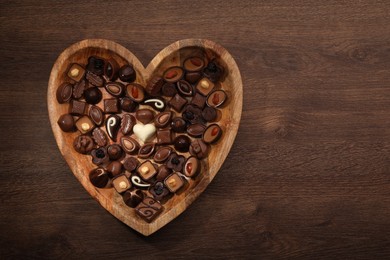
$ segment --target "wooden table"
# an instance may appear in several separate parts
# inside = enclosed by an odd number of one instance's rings
[[[263,1],[255,5],[253,1],[180,1],[144,1],[96,1],[88,4],[79,1],[2,1],[0,9],[1,60],[0,109],[0,199],[0,258],[125,258],[129,257],[186,258],[210,257],[231,258],[327,258],[374,259],[390,257],[390,5],[387,1]],[[244,105],[241,126],[231,153],[211,185],[182,215],[150,237],[143,237],[110,215],[95,202],[80,185],[59,153],[48,122],[46,98],[47,83],[52,65],[61,51],[73,43],[86,38],[108,38],[128,48],[146,65],[158,51],[178,39],[191,38],[206,38],[218,42],[230,51],[241,70],[244,87]]]

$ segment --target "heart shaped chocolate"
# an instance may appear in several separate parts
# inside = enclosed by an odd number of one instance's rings
[[[52,130],[60,150],[74,174],[84,187],[103,207],[120,220],[137,231],[147,236],[164,226],[184,211],[205,189],[215,176],[226,158],[237,134],[241,115],[243,91],[241,77],[234,59],[223,47],[209,40],[189,39],[176,42],[162,50],[145,68],[131,52],[115,42],[99,39],[81,41],[67,48],[56,61],[51,72],[48,88],[48,108]]]

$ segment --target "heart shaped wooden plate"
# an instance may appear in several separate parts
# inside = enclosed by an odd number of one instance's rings
[[[163,49],[150,63],[145,69],[135,55],[122,46],[111,41],[100,39],[88,39],[77,43],[69,47],[59,56],[52,69],[48,87],[48,107],[51,126],[60,151],[74,174],[87,191],[107,210],[117,218],[135,230],[147,236],[153,233],[171,221],[184,211],[205,189],[217,173],[229,152],[236,136],[241,116],[243,91],[241,78],[239,70],[233,58],[223,47],[209,40],[195,39],[180,40]],[[181,194],[176,194],[163,205],[164,209],[160,215],[150,223],[146,222],[137,215],[134,209],[127,206],[123,201],[121,196],[112,188],[99,189],[92,185],[88,176],[90,171],[96,167],[91,161],[91,157],[77,153],[73,148],[73,141],[80,133],[63,133],[56,122],[62,114],[68,113],[68,104],[58,104],[56,97],[56,90],[61,83],[67,81],[66,71],[71,63],[85,64],[88,58],[94,55],[107,59],[112,57],[121,65],[132,63],[137,73],[136,82],[144,86],[153,75],[161,75],[168,68],[172,66],[180,66],[185,58],[197,54],[205,54],[215,56],[227,72],[222,85],[229,98],[222,109],[222,116],[218,123],[223,130],[223,135],[220,141],[212,146],[208,157],[202,160],[202,168],[200,173]]]

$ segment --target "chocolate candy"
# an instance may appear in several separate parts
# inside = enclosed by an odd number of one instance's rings
[[[169,105],[178,112],[181,112],[182,108],[187,104],[188,100],[182,97],[178,94],[177,94],[169,101]]]
[[[107,137],[105,133],[102,129],[99,128],[95,128],[92,132],[92,137],[95,142],[98,146],[105,146],[107,143]]]
[[[112,59],[106,61],[105,63],[104,70],[104,75],[111,81],[113,81],[117,79],[118,75],[119,66],[115,59],[110,58]]]
[[[122,136],[120,142],[122,147],[126,153],[131,154],[136,154],[138,151],[140,146],[138,142],[134,139],[128,136]]]
[[[170,129],[159,129],[161,130],[157,130],[157,135],[156,133],[157,139],[157,144],[162,145],[168,144],[172,144],[172,133]]]
[[[85,71],[85,70],[81,65],[74,63],[75,64],[71,64],[70,68],[68,69],[67,76],[71,79],[77,82],[78,82],[84,77]]]
[[[189,57],[184,61],[183,65],[185,69],[186,70],[191,72],[196,71],[201,71],[203,68],[205,64],[203,58],[199,57]]]
[[[204,120],[202,116],[202,110],[198,107],[190,104],[188,105],[187,105],[183,111],[182,116],[183,119],[191,123],[192,124],[200,123],[204,123]]]
[[[127,171],[132,172],[136,170],[139,164],[139,161],[134,157],[128,157],[124,160],[123,165],[123,166]]]
[[[126,95],[131,99],[136,102],[140,102],[144,100],[145,96],[144,89],[140,84],[132,83],[133,84],[128,84],[126,87]]]
[[[159,201],[163,200],[170,192],[169,191],[165,186],[163,182],[159,181],[154,184],[154,185],[149,188],[149,192],[154,198],[155,199]]]
[[[138,167],[137,172],[143,180],[147,181],[148,180],[152,178],[157,172],[156,168],[154,166],[151,162],[151,161],[148,160],[144,162]]]
[[[166,107],[165,102],[163,98],[156,98],[158,97],[144,100],[142,104],[150,106],[156,110],[161,111],[165,110]]]
[[[189,149],[190,154],[197,157],[198,159],[202,159],[206,157],[208,154],[208,146],[203,141],[199,139],[196,139],[192,141]]]
[[[144,197],[144,193],[140,190],[136,190],[138,189],[130,191],[131,190],[126,190],[123,195],[123,199],[126,205],[132,208],[134,208],[138,206],[142,201]]]
[[[138,152],[138,157],[144,159],[148,158],[154,153],[155,149],[155,144],[153,143],[147,143],[142,146],[141,147]]]
[[[74,141],[73,144],[74,149],[79,153],[84,154],[91,152],[94,147],[94,143],[91,137],[86,135],[79,135],[81,136],[77,136]]]
[[[167,176],[169,176],[172,172],[172,170],[165,165],[160,165],[157,171],[156,178],[157,181],[161,181],[165,180]]]
[[[108,99],[104,99],[104,111],[105,113],[114,114],[119,112],[119,102],[117,98],[112,98]]]
[[[202,78],[198,83],[196,87],[196,89],[198,92],[199,93],[205,96],[206,96],[212,91],[214,87],[214,83],[207,78]]]
[[[200,72],[187,72],[185,75],[185,80],[190,83],[193,84],[194,84],[199,81],[199,80],[202,76],[202,73]]]
[[[113,161],[109,163],[106,168],[109,173],[113,176],[117,176],[122,173],[123,169],[123,166],[121,162],[117,161]]]
[[[165,179],[164,183],[169,190],[170,191],[174,193],[178,191],[178,190],[184,186],[184,181],[177,173],[173,173]]]
[[[67,132],[72,132],[76,131],[76,129],[74,119],[72,115],[68,114],[64,114],[62,115],[61,115],[57,122],[62,131]]]
[[[147,141],[153,139],[154,135],[155,135],[156,129],[154,125],[153,124],[149,124],[143,125],[142,123],[138,123],[140,124],[136,124],[133,128],[133,131],[134,133],[137,137],[139,139],[143,142],[145,143]]]
[[[196,106],[202,109],[204,108],[206,102],[206,98],[200,94],[198,93],[197,92],[193,98],[192,97],[191,104]]]
[[[120,175],[115,177],[112,181],[113,186],[118,193],[122,193],[131,188],[132,185],[131,184],[129,180],[126,176],[127,175],[122,174]]]
[[[183,96],[190,97],[188,96],[193,96],[194,92],[193,87],[192,88],[191,84],[184,80],[181,80],[177,82],[177,87],[178,93],[182,95]]]
[[[121,81],[126,82],[130,82],[128,83],[135,81],[136,77],[136,72],[133,67],[132,65],[123,65],[119,70],[118,74]]]
[[[105,125],[108,136],[115,142],[121,123],[121,118],[117,115],[112,115],[107,118],[106,123]]]
[[[152,222],[161,212],[163,208],[161,204],[157,201],[154,199],[149,197],[145,197],[143,201],[135,208],[137,214],[147,222]]]
[[[151,186],[149,183],[146,183],[142,181],[140,177],[136,176],[131,176],[131,181],[133,185],[138,187],[141,188],[147,188]]]
[[[62,83],[58,88],[56,92],[56,96],[58,103],[62,104],[70,101],[73,91],[73,85],[69,83]]]
[[[109,162],[109,158],[108,156],[106,147],[100,147],[102,148],[95,149],[91,151],[92,161],[95,165],[101,165],[105,164]]]
[[[113,161],[121,159],[124,154],[124,153],[121,147],[117,144],[112,144],[107,147],[107,152],[110,159],[110,160],[114,160]]]
[[[155,126],[159,128],[164,128],[169,125],[169,124],[171,121],[173,113],[170,111],[166,112],[164,112],[159,114],[155,117],[154,122]]]
[[[91,72],[87,71],[86,76],[87,77],[85,77],[88,82],[97,87],[103,87],[105,82],[103,78],[104,77],[102,77]]]
[[[154,119],[154,112],[152,110],[148,109],[138,109],[136,113],[136,119],[144,124],[146,124],[150,122]]]
[[[104,120],[104,118],[103,111],[97,106],[90,106],[89,113],[88,113],[90,118],[95,124],[99,126],[103,124]]]
[[[189,137],[185,135],[180,135],[176,137],[174,141],[174,146],[177,151],[182,152],[188,152],[191,141]]]
[[[73,87],[73,96],[75,99],[79,99],[83,96],[84,90],[85,90],[87,86],[87,82],[84,80],[79,81],[81,82],[76,83]]]
[[[82,101],[75,100],[71,100],[69,108],[69,113],[73,115],[80,116],[85,115],[87,108],[87,103],[86,103]]]
[[[102,168],[95,168],[97,169],[93,169],[89,174],[89,178],[91,182],[95,187],[102,188],[106,187],[109,181],[109,177],[107,172]]]
[[[170,156],[168,158],[166,165],[168,168],[173,170],[177,172],[178,172],[182,171],[185,161],[186,160],[184,156],[178,155],[176,153],[172,152]]]
[[[102,92],[97,88],[99,87],[92,87],[85,90],[84,91],[84,97],[86,102],[90,104],[96,104],[100,102],[102,98]]]
[[[213,82],[216,82],[221,80],[223,76],[224,71],[222,66],[221,66],[214,60],[215,61],[210,61],[204,69],[203,71],[204,75],[208,78]]]
[[[186,131],[187,127],[187,122],[183,119],[181,117],[177,117],[173,119],[171,123],[171,127],[172,131],[173,131],[177,133],[181,133]]]
[[[177,94],[176,84],[172,83],[167,83],[169,82],[165,83],[164,83],[161,90],[163,96],[172,97],[176,94]]]
[[[211,124],[213,125],[208,126],[204,133],[202,138],[205,143],[213,143],[217,142],[220,138],[222,134],[222,130],[219,125],[215,124]]]
[[[168,146],[164,147],[160,147],[162,148],[158,149],[153,158],[155,162],[160,163],[161,163],[168,159],[168,158],[172,152],[172,148],[171,148]]]
[[[75,123],[78,130],[83,134],[90,132],[95,126],[91,119],[87,116],[84,116],[80,118]]]
[[[202,116],[204,120],[208,122],[212,122],[216,120],[217,118],[217,110],[215,108],[206,106],[203,110],[202,112]]]
[[[193,178],[194,177],[199,173],[201,166],[200,167],[200,162],[196,157],[192,156],[188,158],[184,166],[184,169],[183,169],[185,176]]]
[[[118,82],[107,82],[105,86],[106,91],[111,95],[115,97],[122,97],[125,93],[125,87],[122,83]]]
[[[122,118],[121,127],[121,132],[125,135],[130,134],[132,132],[133,128],[136,123],[136,120],[134,116],[130,114],[124,114]]]
[[[220,107],[225,102],[227,97],[226,93],[222,90],[215,90],[208,95],[207,100],[206,102],[208,106],[213,107]]]
[[[86,67],[87,70],[97,75],[103,75],[105,65],[105,61],[104,60],[100,58],[95,56],[92,56],[88,58],[88,63]]]
[[[150,94],[152,96],[156,96],[160,94],[161,89],[165,82],[164,81],[161,77],[153,77],[146,86],[146,92]]]
[[[138,103],[137,103],[131,99],[127,97],[124,97],[120,99],[120,106],[123,111],[128,112],[134,112],[138,106]]]
[[[184,73],[182,68],[177,66],[175,67],[171,67],[166,70],[163,75],[163,77],[165,81],[170,83],[174,83],[178,81],[182,78]]]
[[[197,124],[190,125],[187,129],[187,132],[190,136],[194,137],[198,137],[202,136],[206,128],[206,126],[202,124],[197,123]]]

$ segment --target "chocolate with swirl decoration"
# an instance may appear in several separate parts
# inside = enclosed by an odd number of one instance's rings
[[[163,210],[163,206],[156,200],[150,197],[145,197],[143,201],[135,208],[137,214],[147,222],[149,223],[153,221],[162,211]]]
[[[150,184],[146,183],[143,182],[140,177],[134,175],[134,176],[131,177],[131,180],[132,184],[140,188],[146,188],[150,187]]]
[[[165,102],[163,98],[155,97],[153,98],[151,98],[144,100],[142,104],[150,106],[154,109],[160,111],[164,111],[166,107],[166,106]]]
[[[111,139],[115,142],[116,142],[116,138],[121,124],[121,118],[117,115],[112,115],[108,117],[105,124],[107,133]]]

